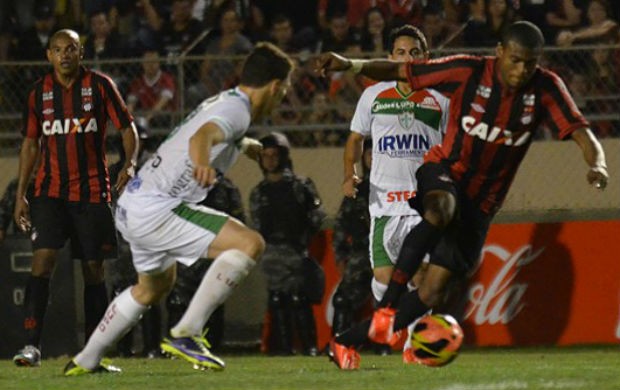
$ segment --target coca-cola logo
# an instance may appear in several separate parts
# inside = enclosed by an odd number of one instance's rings
[[[486,323],[491,325],[499,323],[506,324],[510,322],[522,311],[526,304],[522,299],[528,288],[528,283],[517,283],[515,280],[521,269],[531,263],[543,253],[545,246],[535,251],[531,245],[525,245],[512,252],[499,245],[493,244],[484,246],[478,268],[484,262],[499,260],[501,265],[499,269],[487,284],[480,282],[471,283],[468,293],[468,303],[464,315],[464,319],[470,319],[478,326]]]

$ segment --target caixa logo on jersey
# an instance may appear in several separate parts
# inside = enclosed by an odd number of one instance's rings
[[[487,142],[502,144],[509,146],[520,146],[526,143],[530,139],[531,133],[528,131],[513,133],[512,131],[495,126],[491,126],[483,122],[477,122],[476,118],[469,116],[464,116],[461,120],[462,129],[471,136],[479,138]]]
[[[75,133],[81,133],[98,132],[98,126],[95,118],[90,118],[87,122],[86,118],[68,118],[66,119],[56,119],[52,121],[46,120],[42,122],[42,131],[44,135],[49,136],[58,134],[61,135]]]
[[[417,157],[423,157],[426,152],[430,149],[430,141],[429,136],[422,134],[397,134],[380,137],[377,143],[377,151],[382,154],[386,154],[392,157],[406,158]]]

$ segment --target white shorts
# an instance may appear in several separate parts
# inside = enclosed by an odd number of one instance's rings
[[[370,260],[373,269],[385,266],[392,266],[395,264],[404,240],[406,236],[412,228],[422,221],[422,217],[418,215],[407,215],[405,216],[389,216],[373,217],[371,220],[369,245],[370,243]]]
[[[230,217],[224,213],[204,206],[186,203],[182,203],[175,207],[161,207],[155,212],[151,205],[137,205],[125,202],[124,206],[130,207],[117,206],[115,218],[117,228],[130,245],[134,266],[137,272],[151,274],[162,272],[168,268],[176,261],[188,266],[192,265],[198,258],[205,257],[209,247],[223,226]]]

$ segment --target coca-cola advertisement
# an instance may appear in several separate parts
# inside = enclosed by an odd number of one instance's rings
[[[620,343],[620,221],[572,221],[557,223],[517,223],[492,225],[478,267],[467,282],[455,288],[446,306],[438,309],[456,316],[465,332],[464,343],[469,345],[488,346],[603,344]],[[321,305],[315,308],[320,343],[326,343],[330,336],[330,293],[334,291],[339,279],[331,249],[331,231],[315,240],[312,250],[326,272],[326,294]]]
[[[587,343],[620,343],[618,331],[620,323],[620,222],[615,221],[585,222],[501,224],[493,225],[485,245],[479,266],[471,279],[463,298],[461,320],[468,344],[483,345],[565,345]]]

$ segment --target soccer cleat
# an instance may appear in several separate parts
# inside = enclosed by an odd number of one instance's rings
[[[403,350],[403,363],[408,364],[418,364],[420,363],[418,359],[415,356],[412,348],[407,348]]]
[[[26,367],[39,367],[41,364],[41,354],[38,348],[32,345],[27,345],[22,349],[13,357],[13,361],[17,366]]]
[[[160,346],[163,352],[173,357],[179,357],[193,364],[193,368],[202,370],[206,369],[222,370],[226,367],[224,361],[210,352],[209,349],[210,345],[204,337],[198,336],[189,337],[175,338],[172,337],[166,338],[161,342]]]
[[[397,344],[406,332],[402,330],[397,331],[393,331],[394,321],[395,323],[396,310],[391,308],[378,308],[373,314],[368,334],[369,339],[374,342],[380,344],[386,344],[393,346]]]
[[[337,343],[333,338],[329,343],[329,351],[328,355],[331,361],[333,361],[340,369],[345,370],[354,370],[359,369],[360,363],[360,356],[358,352],[352,347],[347,347],[344,345]]]
[[[121,373],[122,371],[120,368],[110,364],[106,359],[102,360],[96,368],[91,370],[83,367],[77,364],[73,358],[65,367],[63,371],[64,376],[78,376],[90,374],[109,373]]]

